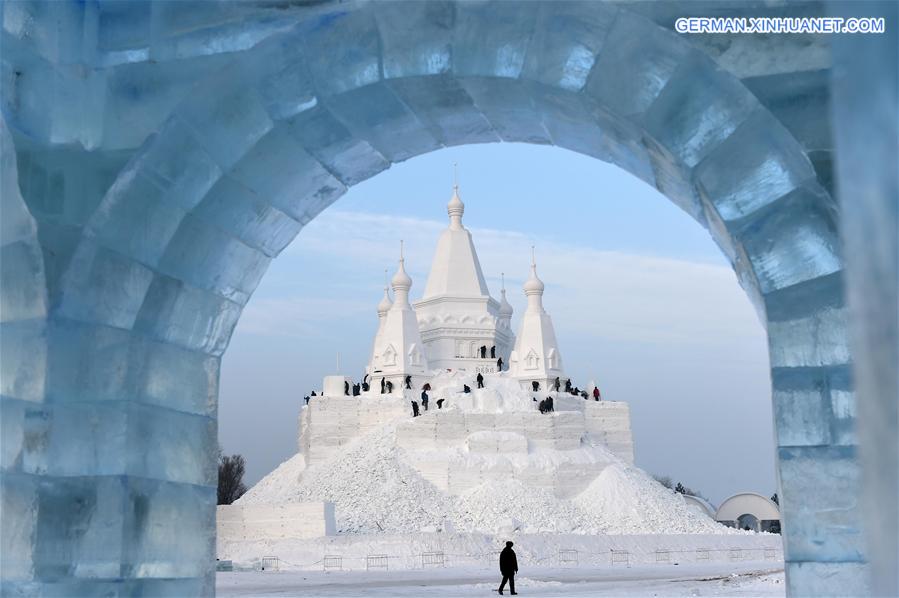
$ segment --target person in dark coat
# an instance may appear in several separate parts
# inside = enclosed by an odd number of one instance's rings
[[[387,394],[391,394],[393,390],[393,385],[392,381],[387,381],[386,384],[386,388]]]
[[[483,379],[484,381],[483,375],[479,372],[476,378],[477,384],[477,388],[484,388]]]
[[[467,394],[471,392],[471,388],[467,385],[463,385],[463,391],[466,395]]]
[[[428,405],[429,399],[427,392],[428,391],[423,390],[421,394],[421,399],[422,405],[425,411],[429,410],[428,409]]]
[[[408,374],[405,378],[405,388],[407,389],[411,389],[411,383],[412,379],[410,375],[409,377]]]
[[[553,398],[550,396],[546,398],[546,411],[549,412],[554,412],[554,402]]]
[[[532,381],[532,390],[535,392],[539,391],[539,382],[535,381]]]
[[[344,392],[345,396],[349,396],[350,393],[348,392],[350,391],[349,382],[346,380],[345,379],[344,386]]]
[[[565,383],[565,392],[571,393],[571,387],[572,389],[571,380],[569,379],[567,379]]]
[[[368,392],[370,389],[369,383],[367,382],[363,382],[361,386],[361,390],[364,392]]]
[[[309,401],[310,401],[310,397],[308,395],[304,397],[305,404],[308,405]]]
[[[501,373],[503,366],[503,361],[501,357],[497,359],[497,368]]]
[[[487,350],[486,346],[481,346],[480,349],[480,354],[481,358],[486,358],[486,354]]]
[[[311,396],[317,396],[315,391],[314,390],[311,392]]]
[[[444,403],[445,399],[441,398],[436,401],[437,407],[438,405],[438,409],[442,409],[442,404]]]
[[[558,377],[556,377],[554,381],[554,390],[558,392],[560,388],[560,378]]]
[[[380,383],[381,389],[381,394],[385,394],[386,388],[386,382],[384,377],[383,376]]]
[[[357,383],[352,385],[352,396],[359,396],[360,392],[360,384]]]
[[[547,410],[546,407],[546,402],[545,400],[541,400],[538,404],[538,409],[541,414],[545,414]]]
[[[413,412],[413,417],[417,417],[420,415],[418,402],[413,400],[412,402],[411,400]]]
[[[490,354],[491,358],[495,358],[496,357],[495,352],[496,347],[495,346],[491,346],[490,350]]]
[[[512,549],[513,542],[507,540],[506,547],[500,552],[499,562],[500,570],[503,577],[497,593],[503,595],[503,590],[507,581],[509,582],[509,587],[511,595],[516,595],[514,581],[514,577],[518,570],[516,554]]]

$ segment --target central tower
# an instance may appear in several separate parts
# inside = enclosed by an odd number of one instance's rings
[[[515,339],[510,324],[512,306],[502,305],[491,297],[479,262],[471,234],[462,224],[464,205],[459,196],[458,185],[455,185],[452,197],[447,207],[449,226],[440,236],[423,296],[413,304],[418,318],[420,332],[429,364],[434,369],[464,370],[470,372],[496,372],[498,357],[506,363]]]

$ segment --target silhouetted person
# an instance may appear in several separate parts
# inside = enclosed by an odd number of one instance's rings
[[[486,358],[486,354],[487,350],[486,346],[481,346],[480,349],[480,354],[481,358]]]
[[[496,347],[495,346],[491,346],[490,350],[490,354],[491,358],[495,358],[496,357],[495,352]]]
[[[349,394],[350,387],[349,389],[349,382],[345,380],[344,385],[344,392],[345,396],[349,396],[350,392]]]
[[[387,381],[386,384],[386,386],[387,394],[391,394],[393,390],[393,384],[391,381]]]
[[[368,392],[370,389],[368,382],[363,382],[361,386],[361,390],[364,392]]]
[[[535,393],[536,392],[540,390],[539,384],[540,383],[536,381],[532,381],[532,389]]]
[[[463,391],[466,395],[467,394],[471,392],[471,388],[467,385],[463,385]]]
[[[305,404],[308,405],[309,401],[310,401],[310,397],[308,395],[304,397]]]
[[[600,392],[598,388],[599,387],[594,387],[593,392],[593,397],[595,401],[599,401],[600,399]]]
[[[421,394],[421,399],[422,405],[425,411],[429,410],[428,409],[428,405],[429,399],[427,392],[428,391],[423,390]]]
[[[315,391],[312,391],[311,394],[312,397],[317,396]]]
[[[429,383],[425,383],[422,388],[426,391],[430,391],[431,390],[431,386]]]
[[[444,403],[445,399],[441,398],[436,401],[437,407],[438,405],[438,409],[442,409],[442,404]]]
[[[558,377],[556,377],[554,381],[554,390],[558,392],[560,389],[560,378]]]
[[[497,359],[497,368],[501,373],[503,366],[503,361],[501,357]]]
[[[359,396],[361,391],[361,384],[357,383],[358,384],[354,384],[352,388],[352,392],[353,396]]]
[[[547,410],[546,407],[546,402],[545,400],[541,400],[538,404],[538,409],[541,414],[545,414]]]
[[[571,387],[572,389],[571,380],[569,379],[567,379],[565,383],[565,392],[571,393]]]
[[[554,402],[553,398],[550,396],[546,398],[546,411],[549,412],[554,412]]]
[[[412,379],[410,375],[409,377],[408,374],[405,378],[405,388],[407,389],[411,389],[411,383]]]
[[[532,401],[534,402],[538,402],[537,401],[536,397],[532,397]]]
[[[385,394],[386,390],[386,384],[385,379],[383,376],[380,383],[381,389],[381,394]]]
[[[412,403],[413,413],[413,417],[417,417],[420,415],[418,402],[414,401],[410,402]]]
[[[477,388],[484,388],[483,379],[484,381],[483,375],[479,372],[476,378],[477,384]]]
[[[512,549],[513,542],[507,540],[506,547],[500,552],[499,562],[500,570],[503,577],[497,593],[503,595],[503,590],[507,581],[509,582],[509,587],[511,595],[516,595],[514,581],[514,577],[518,570],[516,554]]]

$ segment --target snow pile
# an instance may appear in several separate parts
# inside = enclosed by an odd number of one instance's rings
[[[449,497],[441,493],[414,470],[399,459],[393,426],[371,432],[352,444],[335,459],[322,465],[309,468],[297,482],[291,469],[283,465],[264,478],[265,490],[246,494],[236,504],[270,504],[282,502],[330,501],[334,503],[338,533],[375,533],[387,531],[418,531],[428,528],[441,528],[443,516],[449,509]]]
[[[514,479],[484,483],[458,496],[442,492],[407,463],[411,455],[395,444],[395,427],[388,426],[362,437],[329,462],[303,469],[300,455],[284,463],[239,500],[237,504],[269,504],[283,502],[327,501],[334,502],[338,534],[413,533],[429,530],[452,530],[460,532],[508,533],[643,534],[674,533],[738,533],[688,509],[681,496],[665,488],[639,469],[628,466],[606,452],[602,456],[611,462],[584,491],[571,500],[556,498],[550,490],[526,485]],[[539,450],[530,455],[535,458],[550,457],[559,451]]]
[[[454,524],[460,529],[496,533],[503,532],[508,535],[512,532],[537,533],[566,533],[577,532],[596,533],[596,529],[582,529],[586,519],[581,511],[569,501],[558,499],[547,489],[526,486],[516,480],[501,483],[495,482],[486,483],[459,496],[453,514]]]
[[[306,468],[305,458],[302,453],[298,453],[281,464],[247,491],[236,503],[241,504],[275,504],[295,501],[294,496],[300,481],[300,477]]]
[[[584,491],[572,501],[585,512],[594,516],[597,525],[606,527],[607,533],[622,534],[655,533],[725,533],[735,531],[721,525],[689,508],[681,495],[663,486],[641,470],[618,461],[606,467]]]

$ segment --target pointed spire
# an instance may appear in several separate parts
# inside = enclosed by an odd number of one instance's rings
[[[500,317],[506,317],[510,318],[513,312],[513,308],[506,298],[506,291],[504,283],[504,273],[501,273],[501,298],[499,310]]]
[[[539,296],[543,294],[545,287],[544,283],[537,277],[536,268],[535,249],[532,245],[532,258],[530,275],[523,288],[527,296],[535,295]]]
[[[461,230],[462,228],[461,219],[464,213],[464,205],[460,198],[459,193],[458,179],[456,169],[456,165],[454,162],[454,176],[453,195],[447,206],[448,214],[450,218],[450,230]]]
[[[412,285],[412,280],[406,272],[404,266],[403,240],[400,240],[400,257],[397,270],[391,281],[395,297],[394,305],[404,305],[408,304],[408,292]]]
[[[393,303],[390,298],[389,293],[388,274],[388,270],[384,269],[384,295],[378,305],[377,309],[379,318],[383,318],[389,310]]]

